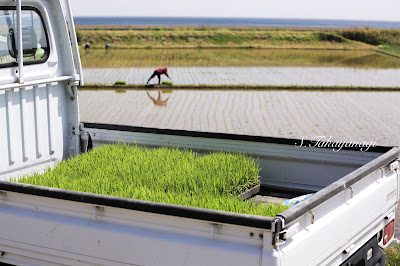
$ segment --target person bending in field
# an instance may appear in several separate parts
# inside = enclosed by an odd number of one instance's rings
[[[148,84],[150,80],[156,76],[158,77],[158,84],[162,83],[161,82],[161,75],[165,74],[169,79],[171,79],[168,74],[168,72],[167,68],[159,68],[155,70],[150,78],[148,79],[147,84]]]

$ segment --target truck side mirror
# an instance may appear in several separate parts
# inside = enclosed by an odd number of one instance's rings
[[[14,29],[12,28],[10,28],[8,32],[7,39],[8,49],[10,56],[14,58],[15,60],[17,57],[16,43]]]

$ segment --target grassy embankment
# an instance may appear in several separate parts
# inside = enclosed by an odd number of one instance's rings
[[[392,55],[397,55],[400,59],[400,44],[391,44],[389,45],[385,45],[379,49],[381,50],[379,51],[382,51],[388,53]]]
[[[271,30],[249,29],[239,30],[203,28],[194,29],[190,28],[180,28],[170,29],[158,28],[137,30],[131,29],[102,29],[98,28],[92,29],[78,28],[77,35],[79,43],[82,45],[88,41],[93,48],[104,48],[105,43],[111,43],[112,47],[117,48],[244,48],[248,47],[261,48],[297,48],[320,49],[369,49],[371,46],[367,44],[349,40],[344,38],[334,31],[317,31],[307,30],[303,31],[287,30]]]
[[[77,191],[101,194],[181,205],[233,212],[269,216],[274,216],[287,208],[285,206],[270,204],[266,205],[238,199],[237,195],[259,183],[259,167],[256,161],[243,155],[238,154],[214,153],[203,156],[188,150],[169,149],[165,148],[150,150],[138,147],[121,144],[105,145],[92,151],[61,162],[52,170],[48,170],[43,174],[37,174],[19,179],[18,182]]]
[[[352,29],[342,30],[338,33],[345,38],[351,40],[353,40],[367,44],[373,45],[378,51],[382,51],[396,56],[400,57],[400,30],[380,29],[369,29],[363,28],[365,29]]]
[[[262,48],[290,48],[313,49],[376,49],[394,54],[400,56],[400,30],[359,28],[327,30],[304,30],[262,29],[258,28],[250,29],[200,28],[195,29],[189,28],[171,28],[129,29],[113,28],[107,29],[93,28],[78,27],[77,34],[81,46],[88,41],[93,48],[104,48],[105,43],[111,43],[114,48],[229,48],[243,48],[247,47]]]

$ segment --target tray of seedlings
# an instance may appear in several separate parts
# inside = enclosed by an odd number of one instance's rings
[[[257,160],[242,154],[217,152],[205,154],[200,154],[193,151],[174,148],[162,148],[150,149],[138,146],[131,146],[124,144],[113,144],[100,147],[60,162],[57,166],[42,173],[11,180],[16,182],[83,192],[165,203],[232,212],[273,217],[287,208],[279,204],[264,203],[254,202],[250,197],[259,191],[259,166]]]

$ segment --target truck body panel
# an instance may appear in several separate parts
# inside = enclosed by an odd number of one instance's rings
[[[318,149],[300,148],[292,145],[291,140],[209,133],[125,127],[121,126],[81,123],[82,148],[88,146],[89,136],[94,147],[119,141],[139,145],[146,145],[150,148],[161,146],[189,148],[201,152],[220,151],[245,153],[257,158],[268,170],[260,174],[266,186],[277,185],[271,175],[279,181],[278,168],[273,168],[274,158],[285,158],[285,165],[294,175],[313,165],[318,169],[323,155],[323,161],[332,176],[336,164],[338,171],[337,180],[297,206],[290,208],[288,214],[282,213],[283,220],[287,223],[284,227],[289,229],[293,226],[298,228],[294,234],[278,246],[274,246],[277,223],[276,218],[252,216],[133,200],[4,182],[0,184],[0,191],[4,191],[0,213],[6,217],[3,224],[13,224],[19,228],[26,228],[19,236],[18,243],[46,250],[47,256],[54,257],[89,263],[133,263],[139,265],[181,264],[188,265],[218,265],[227,261],[233,265],[335,265],[348,259],[353,253],[343,254],[344,250],[354,244],[354,251],[381,230],[385,224],[385,218],[396,208],[397,194],[392,193],[397,188],[398,174],[388,170],[387,164],[398,158],[399,150],[382,148],[369,154],[351,150],[345,151],[346,162],[338,163],[338,154],[328,149]],[[7,239],[16,239],[12,229],[2,243],[6,253],[11,255],[13,250],[18,250],[18,246],[11,246]],[[291,221],[291,212],[296,212],[296,208],[313,205],[312,200],[322,201],[310,210],[299,211]],[[353,185],[329,195],[332,190],[355,181]],[[306,179],[297,181],[308,185],[296,188],[301,191],[311,188]],[[346,176],[342,177],[344,166],[349,167]],[[308,164],[297,164],[307,158]],[[143,251],[152,246],[150,254]],[[187,254],[188,262],[182,254]],[[38,239],[44,239],[39,244]],[[57,255],[61,250],[63,255]]]

